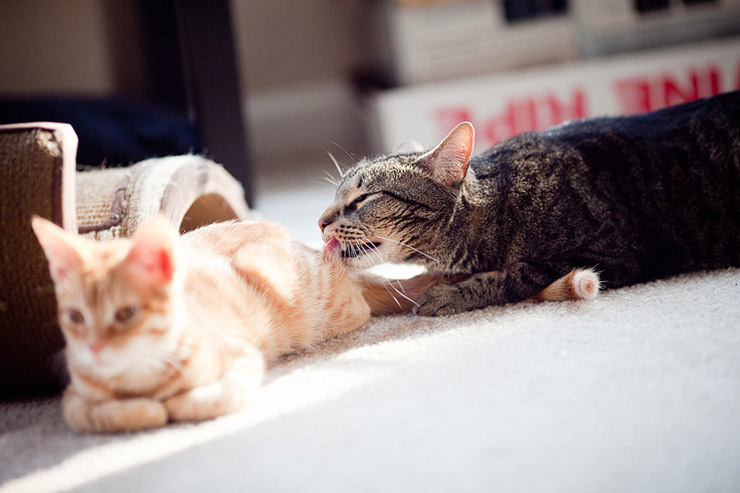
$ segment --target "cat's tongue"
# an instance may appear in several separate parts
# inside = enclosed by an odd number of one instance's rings
[[[339,241],[333,238],[325,243],[323,250],[325,256],[336,256],[336,257],[340,256],[341,248]]]

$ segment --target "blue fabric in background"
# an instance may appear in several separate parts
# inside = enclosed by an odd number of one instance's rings
[[[184,117],[165,109],[149,104],[118,99],[73,97],[45,97],[41,98],[0,98],[0,124],[45,121],[68,123],[72,125],[79,138],[79,144],[77,156],[78,169],[103,165],[107,167],[125,166],[147,158],[190,153],[202,153],[203,149],[195,127]]]

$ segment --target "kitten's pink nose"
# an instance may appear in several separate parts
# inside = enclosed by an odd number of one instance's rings
[[[98,356],[104,345],[101,341],[97,341],[90,344],[90,349],[93,354]]]
[[[318,221],[318,225],[322,232],[324,231],[324,229],[332,222],[327,218],[323,218],[323,217]]]

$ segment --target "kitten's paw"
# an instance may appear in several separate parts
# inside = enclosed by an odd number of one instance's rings
[[[244,398],[240,395],[231,395],[224,391],[223,383],[219,381],[213,384],[197,387],[167,399],[165,403],[170,419],[175,422],[207,420],[239,410],[244,404]]]
[[[166,400],[165,404],[171,421],[200,421],[239,411],[247,404],[256,398],[258,393],[263,371],[263,360],[254,358],[241,365],[243,367],[229,371],[222,379],[210,384],[201,386],[185,391]]]
[[[460,307],[458,290],[455,286],[445,285],[438,285],[427,290],[415,311],[416,314],[422,316],[444,316],[459,313],[466,310]]]
[[[111,400],[95,403],[90,403],[79,398],[77,399],[65,399],[64,406],[64,416],[68,424],[77,431],[84,432],[119,432],[164,426],[168,420],[167,412],[162,402],[150,399],[140,398],[115,400]]]

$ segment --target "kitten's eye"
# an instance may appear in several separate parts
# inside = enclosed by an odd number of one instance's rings
[[[116,322],[120,323],[124,323],[129,321],[135,316],[138,311],[136,307],[132,306],[127,306],[116,311],[114,316]]]
[[[81,324],[85,322],[84,315],[79,310],[75,309],[68,309],[66,312],[67,317],[70,322],[74,324]]]

